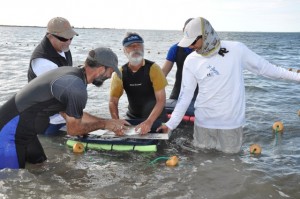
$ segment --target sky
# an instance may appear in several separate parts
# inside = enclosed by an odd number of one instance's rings
[[[204,17],[210,22],[216,31],[236,31],[259,32],[300,32],[300,0],[80,0],[11,0],[6,0],[1,2],[0,13],[0,25],[42,26],[46,26],[50,19],[57,16],[63,17],[69,20],[72,26],[80,28],[106,28],[129,29],[177,30],[181,30],[186,19],[193,17]]]

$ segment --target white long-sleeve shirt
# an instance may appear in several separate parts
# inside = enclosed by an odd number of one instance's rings
[[[243,43],[230,41],[221,41],[221,47],[226,48],[229,52],[224,54],[224,57],[218,54],[209,57],[205,57],[195,52],[192,53],[186,58],[183,69],[182,82],[181,91],[175,108],[170,119],[166,124],[168,128],[175,129],[181,121],[191,101],[195,89],[198,83],[199,89],[197,98],[195,102],[195,125],[206,128],[221,129],[233,129],[243,126],[245,122],[245,90],[243,72],[244,68],[256,74],[271,78],[285,79],[297,81],[300,81],[300,74],[285,69],[274,65],[269,62],[246,47]]]

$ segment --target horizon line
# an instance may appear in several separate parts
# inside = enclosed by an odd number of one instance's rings
[[[72,26],[73,28],[78,29],[104,29],[121,30],[127,30],[125,29],[132,30],[146,30],[163,31],[182,31],[180,30],[174,30],[168,29],[170,30],[160,29],[142,29],[124,28],[108,28],[90,27],[80,27]],[[300,33],[300,31],[290,31],[286,32],[276,31],[216,31],[219,32],[236,32],[253,33],[258,33],[256,32],[263,33]],[[6,25],[0,24],[0,27],[23,27],[27,28],[25,27],[31,28],[29,27],[36,28],[46,28],[46,26],[42,26],[24,25]]]

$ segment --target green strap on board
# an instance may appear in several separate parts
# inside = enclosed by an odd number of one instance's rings
[[[89,149],[98,150],[104,150],[123,151],[133,151],[146,152],[156,152],[157,150],[157,145],[126,145],[108,144],[103,144],[91,143],[79,142],[83,144],[85,148]],[[66,145],[67,143],[67,146],[71,147],[79,141],[71,140],[67,140]]]

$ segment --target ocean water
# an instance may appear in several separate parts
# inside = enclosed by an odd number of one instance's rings
[[[204,151],[191,147],[192,135],[192,127],[186,123],[174,131],[169,141],[160,144],[158,152],[151,153],[101,151],[88,151],[83,154],[74,154],[66,145],[64,136],[49,137],[39,136],[48,159],[45,163],[38,165],[26,165],[26,169],[16,170],[6,169],[0,170],[0,198],[101,198],[105,199],[122,198],[163,198],[244,199],[254,199],[300,198],[300,118],[297,113],[299,109],[300,95],[300,88],[299,83],[282,80],[271,80],[245,71],[245,79],[247,104],[246,113],[246,124],[244,128],[244,140],[242,150],[239,154],[228,155],[215,151]],[[27,83],[27,71],[31,52],[44,36],[46,28],[28,27],[0,27],[1,38],[0,43],[0,105]],[[262,33],[220,32],[220,38],[227,40],[235,40],[243,42],[251,49],[275,64],[288,68],[300,68],[300,33]],[[122,51],[121,40],[127,30],[107,29],[78,29],[79,36],[74,38],[71,47],[74,65],[82,64],[86,57],[88,50],[101,46],[110,47],[118,56],[120,65],[125,63],[126,59]],[[145,58],[157,62],[161,67],[164,62],[169,47],[181,38],[181,31],[170,31],[137,30],[145,39]],[[85,110],[102,117],[109,117],[108,106],[108,94],[110,79],[100,89],[88,85],[89,99]],[[176,154],[179,158],[179,165],[175,167],[166,167],[164,161],[159,161],[152,166],[148,163],[161,156],[171,156]],[[272,132],[272,124],[280,119],[285,127],[284,134],[276,134]],[[249,150],[250,144],[259,143],[262,147],[262,154],[258,156],[250,155]],[[168,78],[167,96],[169,96],[174,82],[175,66]],[[125,95],[119,103],[121,115],[125,114],[127,103]]]

